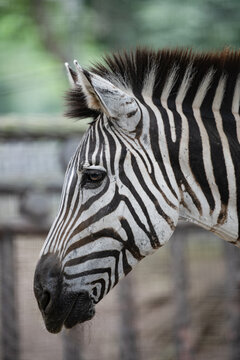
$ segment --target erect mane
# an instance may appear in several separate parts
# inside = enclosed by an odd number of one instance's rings
[[[175,69],[175,74],[174,85],[171,90],[171,99],[173,100],[179,86],[187,70],[191,69],[193,80],[189,91],[194,93],[205,76],[210,73],[214,75],[211,83],[213,83],[219,80],[222,75],[228,77],[228,83],[234,87],[240,72],[240,51],[234,51],[227,49],[220,52],[194,53],[190,50],[179,49],[173,50],[165,49],[156,51],[145,49],[138,49],[133,52],[118,52],[104,58],[102,64],[99,63],[89,69],[90,71],[103,77],[122,89],[133,93],[136,97],[141,98],[151,85],[151,96],[154,98],[159,98],[166,83]],[[75,118],[84,118],[89,117],[96,118],[100,113],[87,107],[84,95],[79,85],[74,89],[69,90],[66,97],[68,108],[66,115]],[[74,72],[71,70],[74,76]]]

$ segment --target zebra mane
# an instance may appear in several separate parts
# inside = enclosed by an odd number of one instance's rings
[[[159,99],[166,84],[172,76],[172,84],[168,100],[174,102],[180,85],[188,71],[188,78],[191,81],[186,98],[189,97],[189,102],[191,102],[196,91],[201,82],[207,75],[211,76],[211,81],[209,87],[215,87],[221,77],[226,76],[228,80],[228,88],[225,92],[230,91],[229,98],[230,100],[237,80],[240,73],[240,51],[234,51],[227,48],[220,52],[193,53],[192,50],[176,49],[175,50],[165,49],[156,51],[145,49],[138,49],[132,52],[119,52],[105,57],[103,63],[98,63],[89,69],[90,71],[101,76],[114,84],[123,90],[129,91],[140,99],[145,95],[151,94],[152,98]],[[66,96],[67,104],[66,116],[74,118],[91,118],[95,119],[100,113],[98,111],[88,108],[84,95],[80,86],[76,86],[75,88],[68,91]],[[225,110],[229,111],[231,107],[230,101],[224,101]],[[71,69],[72,76],[77,77],[76,73]]]

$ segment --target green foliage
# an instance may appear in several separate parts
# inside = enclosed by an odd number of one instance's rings
[[[133,48],[139,45],[157,48],[164,47],[191,47],[195,49],[218,49],[227,46],[239,48],[240,42],[240,23],[239,19],[240,7],[239,0],[131,0],[88,0],[61,0],[0,0],[0,113],[14,112],[19,113],[49,112],[51,113],[62,112],[63,96],[64,90],[68,86],[64,71],[63,62],[67,61],[71,62],[75,57],[85,66],[98,59],[105,53],[114,49]]]

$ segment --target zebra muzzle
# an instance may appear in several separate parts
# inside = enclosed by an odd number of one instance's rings
[[[52,333],[57,333],[61,331],[62,327],[71,328],[77,324],[91,319],[95,313],[93,302],[87,291],[81,291],[77,292],[69,291],[66,286],[64,286],[62,274],[58,257],[54,254],[46,254],[41,257],[36,268],[34,279],[34,293],[38,303],[39,308],[42,314],[47,330]]]

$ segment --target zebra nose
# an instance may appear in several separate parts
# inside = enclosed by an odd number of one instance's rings
[[[58,296],[61,290],[61,286],[62,280],[60,262],[58,258],[55,254],[46,254],[41,257],[38,263],[35,271],[34,280],[34,293],[38,303],[40,310],[45,314],[47,313],[54,301]]]

